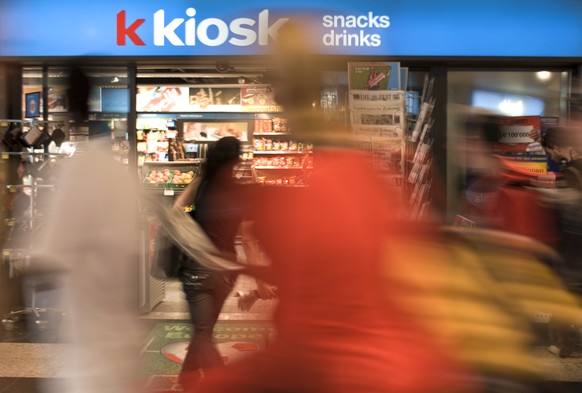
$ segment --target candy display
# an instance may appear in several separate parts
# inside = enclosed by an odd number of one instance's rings
[[[255,157],[254,162],[255,166],[262,167],[296,167],[298,168],[302,166],[303,160],[301,157],[291,156],[282,156],[280,157]]]
[[[270,139],[266,138],[254,138],[254,148],[255,152],[288,152],[299,153],[311,151],[313,147],[311,144],[305,144],[291,140]]]
[[[275,118],[271,119],[259,119],[255,120],[255,127],[254,134],[266,133],[270,133],[277,132],[284,133],[288,132],[287,119],[281,118]]]
[[[280,186],[305,186],[305,181],[303,177],[297,176],[293,176],[267,179],[266,177],[262,176],[258,178],[258,182],[263,185]]]

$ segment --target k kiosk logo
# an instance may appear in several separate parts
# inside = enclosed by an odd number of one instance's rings
[[[261,46],[268,46],[270,37],[275,38],[278,30],[290,18],[280,18],[271,23],[269,16],[269,10],[266,9],[258,13],[257,18],[237,18],[227,22],[221,19],[212,17],[200,20],[197,17],[197,9],[190,7],[185,10],[186,17],[168,18],[164,9],[160,9],[153,14],[153,45],[162,47],[168,44],[175,47],[195,46],[199,43],[206,46],[215,47],[228,43],[235,46],[242,47],[250,46],[256,43]],[[140,29],[148,20],[141,18],[128,21],[125,9],[117,13],[117,46],[126,46],[129,40],[135,46],[146,46],[145,37],[140,34]]]

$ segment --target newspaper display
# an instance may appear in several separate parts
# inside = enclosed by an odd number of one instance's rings
[[[371,153],[373,169],[392,186],[402,189],[403,169],[404,137],[406,116],[405,109],[405,93],[401,91],[385,91],[353,90],[349,93],[349,101],[351,124],[353,135],[359,148]]]
[[[384,139],[402,140],[404,135],[405,123],[405,94],[401,91],[384,91],[378,92],[361,90],[363,91],[356,90],[349,93],[350,112],[352,129],[354,136],[363,138],[368,137]]]
[[[432,114],[436,101],[432,96],[432,92],[434,85],[434,78],[429,78],[426,74],[417,118],[411,123],[408,139],[409,145],[408,152],[411,156],[411,160],[407,165],[409,170],[407,180],[408,183],[412,189],[409,200],[410,214],[410,219],[420,219],[426,215],[431,205],[431,188],[432,178],[431,174],[432,162],[432,151],[433,143],[432,130],[435,121]]]

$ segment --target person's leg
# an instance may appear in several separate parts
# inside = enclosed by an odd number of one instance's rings
[[[216,313],[217,303],[213,291],[199,291],[197,294],[188,296],[188,302],[190,313],[190,317],[193,328],[192,335],[188,352],[183,364],[183,370],[197,370],[200,368],[214,367],[223,365],[222,359],[219,354],[213,342],[213,329],[216,322]]]
[[[214,288],[214,278],[211,273],[200,271],[184,271],[182,276],[183,286],[190,313],[190,319],[193,330],[188,350],[182,366],[180,381],[184,387],[193,386],[197,383],[201,375],[200,371],[204,368],[223,366],[223,361],[213,342],[213,330],[217,317],[217,307],[220,311],[221,305],[217,303]]]

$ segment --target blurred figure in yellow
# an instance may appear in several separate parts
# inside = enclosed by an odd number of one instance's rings
[[[538,392],[545,376],[534,351],[534,345],[538,339],[532,328],[532,320],[537,313],[550,313],[558,321],[564,323],[576,315],[582,315],[579,300],[566,289],[549,264],[560,257],[551,247],[526,237],[489,229],[450,227],[393,242],[385,241],[385,249],[393,261],[384,265],[384,274],[392,285],[385,288],[389,297],[397,282],[399,291],[398,301],[405,305],[409,313],[428,326],[435,341],[443,341],[454,357],[473,371],[472,385],[476,392]]]

